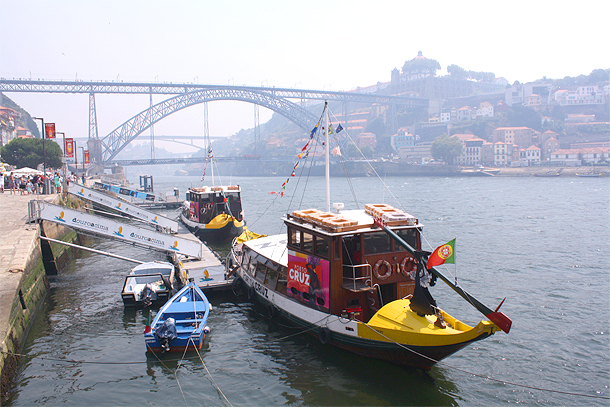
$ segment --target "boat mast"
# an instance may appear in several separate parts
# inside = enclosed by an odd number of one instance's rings
[[[324,109],[325,127],[325,172],[326,194],[326,211],[330,213],[330,178],[329,174],[330,164],[330,156],[329,133],[329,122],[328,107],[328,103],[326,100]]]
[[[209,124],[208,107],[207,100],[204,104],[204,145],[206,157],[206,160],[208,160],[211,167],[212,186],[215,186],[214,173],[213,157],[211,143],[209,135]]]

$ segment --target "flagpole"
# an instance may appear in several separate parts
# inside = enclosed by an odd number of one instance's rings
[[[325,152],[325,170],[326,192],[326,211],[330,212],[330,159],[329,133],[329,125],[328,106],[328,102],[325,102],[324,112],[325,114],[325,141],[326,145]]]
[[[498,312],[499,307],[494,311],[487,307],[460,287],[454,284],[436,269],[433,267],[427,270],[442,280],[448,285],[457,293],[498,326],[502,330],[507,333],[509,332],[512,322],[506,315],[501,312]],[[398,243],[401,245],[420,262],[423,262],[423,254],[421,251],[417,251],[406,242],[399,236],[382,223],[379,219],[374,219],[375,225],[381,228]]]

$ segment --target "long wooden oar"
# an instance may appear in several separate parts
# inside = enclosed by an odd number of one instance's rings
[[[454,284],[442,274],[434,268],[430,268],[429,271],[445,282],[447,284],[462,297],[471,304],[479,311],[506,333],[509,332],[512,324],[512,320],[502,312],[498,311],[504,300],[500,304],[495,311],[493,311],[464,290]],[[379,219],[375,219],[375,224],[386,232],[391,237],[413,255],[418,261],[423,262],[422,253],[418,252],[399,236],[391,230]]]

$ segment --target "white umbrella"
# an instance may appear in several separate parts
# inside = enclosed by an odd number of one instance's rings
[[[24,167],[11,172],[15,175],[41,175],[44,173],[43,172],[38,170],[27,167]]]

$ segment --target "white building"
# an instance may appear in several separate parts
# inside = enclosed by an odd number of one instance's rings
[[[494,105],[488,102],[482,102],[476,112],[476,116],[479,117],[494,117]]]
[[[602,88],[596,85],[589,85],[587,86],[581,86],[573,90],[567,90],[563,89],[555,91],[554,98],[555,102],[562,106],[603,104],[608,100],[610,91],[608,84]]]
[[[531,146],[526,149],[520,150],[520,162],[526,162],[528,166],[532,166],[534,162],[541,162],[541,151],[542,151],[539,147],[535,146]]]

